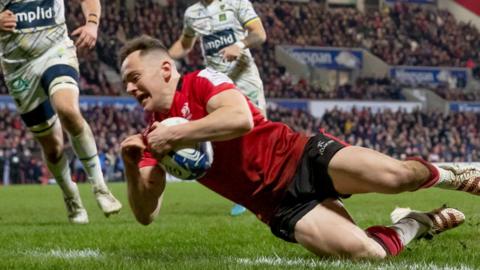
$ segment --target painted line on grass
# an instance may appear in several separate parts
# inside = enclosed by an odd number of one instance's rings
[[[34,249],[36,250],[25,251],[24,253],[29,256],[40,257],[50,257],[67,259],[86,258],[98,258],[102,256],[102,255],[99,250],[87,249],[76,250],[72,249],[51,249],[47,251],[45,251],[38,249]]]
[[[462,264],[456,265],[439,265],[432,263],[421,262],[417,263],[405,261],[403,262],[390,262],[380,263],[358,262],[356,263],[343,260],[322,260],[297,258],[289,259],[276,257],[261,256],[263,257],[251,258],[232,258],[238,264],[253,266],[259,266],[263,265],[270,266],[286,266],[310,268],[324,267],[329,268],[344,268],[376,270],[396,270],[400,268],[408,270],[421,270],[425,269],[434,270],[472,270],[476,269]]]

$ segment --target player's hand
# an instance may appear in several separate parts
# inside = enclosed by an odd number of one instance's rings
[[[0,30],[2,31],[6,31],[10,32],[14,30],[16,26],[16,17],[14,13],[12,11],[8,10],[4,10],[4,11],[0,13]]]
[[[124,140],[121,143],[121,149],[122,157],[125,163],[133,164],[137,165],[141,158],[142,158],[143,152],[146,148],[145,144],[144,144],[142,135],[141,134],[137,134],[128,137]]]
[[[238,59],[241,55],[243,51],[243,49],[238,46],[239,45],[233,44],[220,50],[219,53],[222,55],[223,59],[230,62]]]
[[[77,38],[75,42],[75,46],[80,49],[85,48],[89,49],[93,49],[95,45],[97,40],[98,30],[98,25],[90,22],[87,22],[85,25],[78,28],[73,31],[71,35],[73,36],[77,36]]]
[[[172,141],[173,135],[169,127],[164,125],[159,122],[155,122],[151,127],[151,129],[147,136],[147,140],[149,149],[154,157],[159,160],[166,154],[173,149]]]

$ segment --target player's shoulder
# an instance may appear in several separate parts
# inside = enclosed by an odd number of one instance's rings
[[[197,1],[197,2],[187,7],[187,8],[184,13],[184,16],[189,17],[194,17],[196,13],[197,15],[202,8],[200,1]]]
[[[233,84],[233,81],[225,74],[214,69],[208,67],[204,69],[199,71],[196,75],[196,77],[202,80],[207,80],[215,86],[225,83]]]
[[[229,5],[233,7],[238,7],[236,8],[244,6],[247,3],[251,3],[251,1],[249,0],[223,0],[222,2],[227,5]]]

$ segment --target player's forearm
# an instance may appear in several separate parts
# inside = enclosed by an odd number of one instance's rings
[[[253,23],[248,30],[248,34],[246,38],[241,41],[245,44],[246,48],[252,48],[261,46],[266,40],[267,38],[265,30],[260,20],[258,18],[258,21],[253,22]]]
[[[150,224],[158,214],[161,204],[162,196],[165,186],[165,180],[164,178],[165,174],[159,169],[155,169],[151,168],[151,173],[146,173],[144,169],[138,169],[137,164],[125,164],[125,172],[127,183],[127,192],[130,206],[138,222],[144,225]],[[159,174],[155,177],[151,177],[155,172]]]
[[[185,125],[175,126],[173,132],[178,133],[178,142],[181,144],[187,144],[192,142],[207,141],[221,141],[228,140],[239,137],[249,132],[253,127],[253,121],[250,111],[246,112],[233,107],[223,107],[201,119],[193,121]]]
[[[173,59],[178,60],[183,58],[189,53],[191,49],[187,47],[186,47],[182,44],[181,40],[179,40],[175,42],[169,50],[169,54]]]
[[[86,23],[92,23],[97,25],[98,26],[100,22],[101,10],[101,5],[99,0],[82,0],[81,5],[83,14],[86,19]]]
[[[266,40],[266,35],[264,31],[263,33],[259,31],[260,32],[255,32],[249,33],[247,37],[243,40],[241,41],[245,44],[246,48],[252,48],[261,46]]]

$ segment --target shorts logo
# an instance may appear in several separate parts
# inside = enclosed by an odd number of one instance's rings
[[[227,18],[226,14],[222,13],[224,14],[220,14],[219,17],[219,21],[225,21]]]
[[[11,85],[12,89],[11,88],[11,93],[19,93],[24,91],[28,89],[29,85],[29,83],[28,81],[21,78],[17,78],[17,79],[13,81]]]
[[[324,155],[325,151],[327,147],[327,146],[334,142],[333,140],[329,140],[327,141],[319,141],[317,144],[317,148],[320,155]]]
[[[24,2],[18,2],[10,4],[7,8],[9,9],[16,15],[17,23],[16,29],[23,29],[30,28],[53,25],[55,24],[55,19],[54,4],[53,0],[36,0],[38,1]]]
[[[225,30],[219,31],[214,33],[210,35],[203,36],[202,40],[203,44],[203,47],[205,51],[206,55],[212,55],[216,53],[220,50],[226,47],[235,43],[236,42],[236,38],[234,34],[233,29],[227,29]]]

